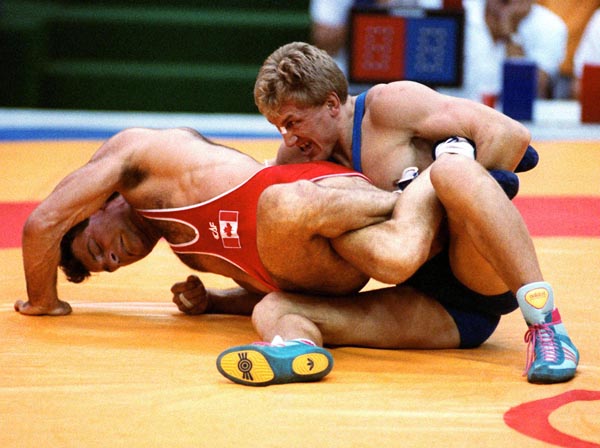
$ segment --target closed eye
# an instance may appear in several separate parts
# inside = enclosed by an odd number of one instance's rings
[[[102,251],[100,247],[96,241],[92,239],[89,239],[88,244],[88,251],[94,260],[96,260],[102,255]]]
[[[123,251],[126,255],[130,256],[134,256],[134,254],[130,252],[125,244],[123,237],[123,235],[120,235],[120,244]]]

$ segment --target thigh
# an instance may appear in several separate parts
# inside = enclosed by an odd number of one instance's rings
[[[407,286],[397,286],[376,290],[368,291],[345,297],[310,296],[286,293],[277,293],[271,297],[269,306],[264,308],[272,315],[263,318],[276,319],[287,314],[294,314],[302,316],[313,322],[321,331],[324,344],[334,346],[357,346],[392,349],[427,349],[458,348],[460,344],[460,336],[454,319],[440,303],[415,289]]]
[[[321,216],[318,212],[319,203],[311,207],[308,203],[310,197],[304,198],[303,187],[292,184],[270,186],[261,196],[257,213],[257,243],[259,255],[263,264],[282,290],[309,291],[320,294],[342,294],[356,292],[368,281],[368,276],[359,271],[338,255],[333,249],[328,238],[322,235],[319,229]],[[310,183],[304,185],[309,189],[318,188]],[[344,222],[343,217],[339,217],[340,222]]]
[[[448,217],[449,247],[449,260],[452,271],[457,279],[464,285],[476,292],[485,295],[494,295],[502,293],[509,289],[505,283],[499,276],[487,259],[494,254],[481,254],[478,250],[469,233],[465,227],[461,219],[453,216],[449,212]]]

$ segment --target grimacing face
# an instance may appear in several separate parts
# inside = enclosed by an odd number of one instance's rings
[[[329,159],[338,140],[336,123],[331,114],[331,110],[326,103],[320,106],[312,107],[300,107],[288,102],[280,109],[278,117],[271,121],[280,131],[286,145],[294,150],[287,151],[286,158],[287,163],[296,163]]]
[[[147,255],[154,246],[154,242],[143,230],[142,219],[122,197],[118,198],[105,204],[105,206],[90,217],[88,226],[72,241],[72,251],[75,257],[91,272],[98,272],[102,271],[113,272],[119,268],[138,261]]]

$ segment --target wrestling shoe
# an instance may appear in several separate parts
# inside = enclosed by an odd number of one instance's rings
[[[579,352],[568,336],[557,308],[552,312],[547,314],[545,323],[531,325],[525,335],[525,340],[528,344],[526,369],[523,375],[527,374],[528,381],[532,383],[545,384],[565,382],[573,378],[579,361]]]
[[[285,341],[279,339],[279,343],[274,339],[273,343],[259,342],[247,345],[233,347],[226,350],[219,355],[216,362],[219,372],[228,379],[239,384],[251,386],[263,386],[286,383],[316,381],[320,380],[330,372],[333,366],[333,358],[329,352],[307,340],[300,339]]]
[[[539,161],[539,155],[537,151],[530,145],[529,145],[522,159],[519,163],[515,170],[516,173],[528,171],[536,167]]]
[[[395,182],[396,188],[395,192],[401,192],[419,175],[419,171],[418,167],[409,167],[403,170],[402,177]]]
[[[495,169],[488,172],[494,178],[504,191],[508,198],[512,200],[517,194],[519,190],[520,182],[518,176],[514,173],[507,170]]]

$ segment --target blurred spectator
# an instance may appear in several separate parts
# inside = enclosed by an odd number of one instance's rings
[[[589,21],[585,29],[574,56],[574,74],[576,79],[575,86],[575,96],[579,97],[579,84],[583,71],[584,64],[591,64],[600,65],[600,8],[593,15]]]
[[[587,24],[596,9],[600,8],[600,0],[537,0],[537,3],[546,7],[561,17],[567,26],[568,32],[567,49],[566,56],[560,67],[560,74],[554,87],[553,92],[553,98],[564,99],[573,98],[573,92],[574,70],[573,61],[574,55],[582,35]]]
[[[563,60],[566,52],[567,30],[565,23],[560,17],[546,8],[536,4],[531,0],[463,0],[466,18],[464,76],[462,89],[439,89],[446,93],[457,95],[480,101],[483,96],[496,95],[500,93],[502,82],[502,69],[505,58],[525,58],[536,63],[538,68],[538,97],[545,98],[550,97],[552,80],[558,76],[560,64]]]
[[[353,6],[361,7],[386,6],[400,6],[430,8],[434,9],[441,8],[443,0],[310,0],[310,15],[312,24],[311,31],[311,40],[314,45],[328,52],[334,59],[345,75],[348,75],[347,67],[348,65],[347,48],[349,14]]]

